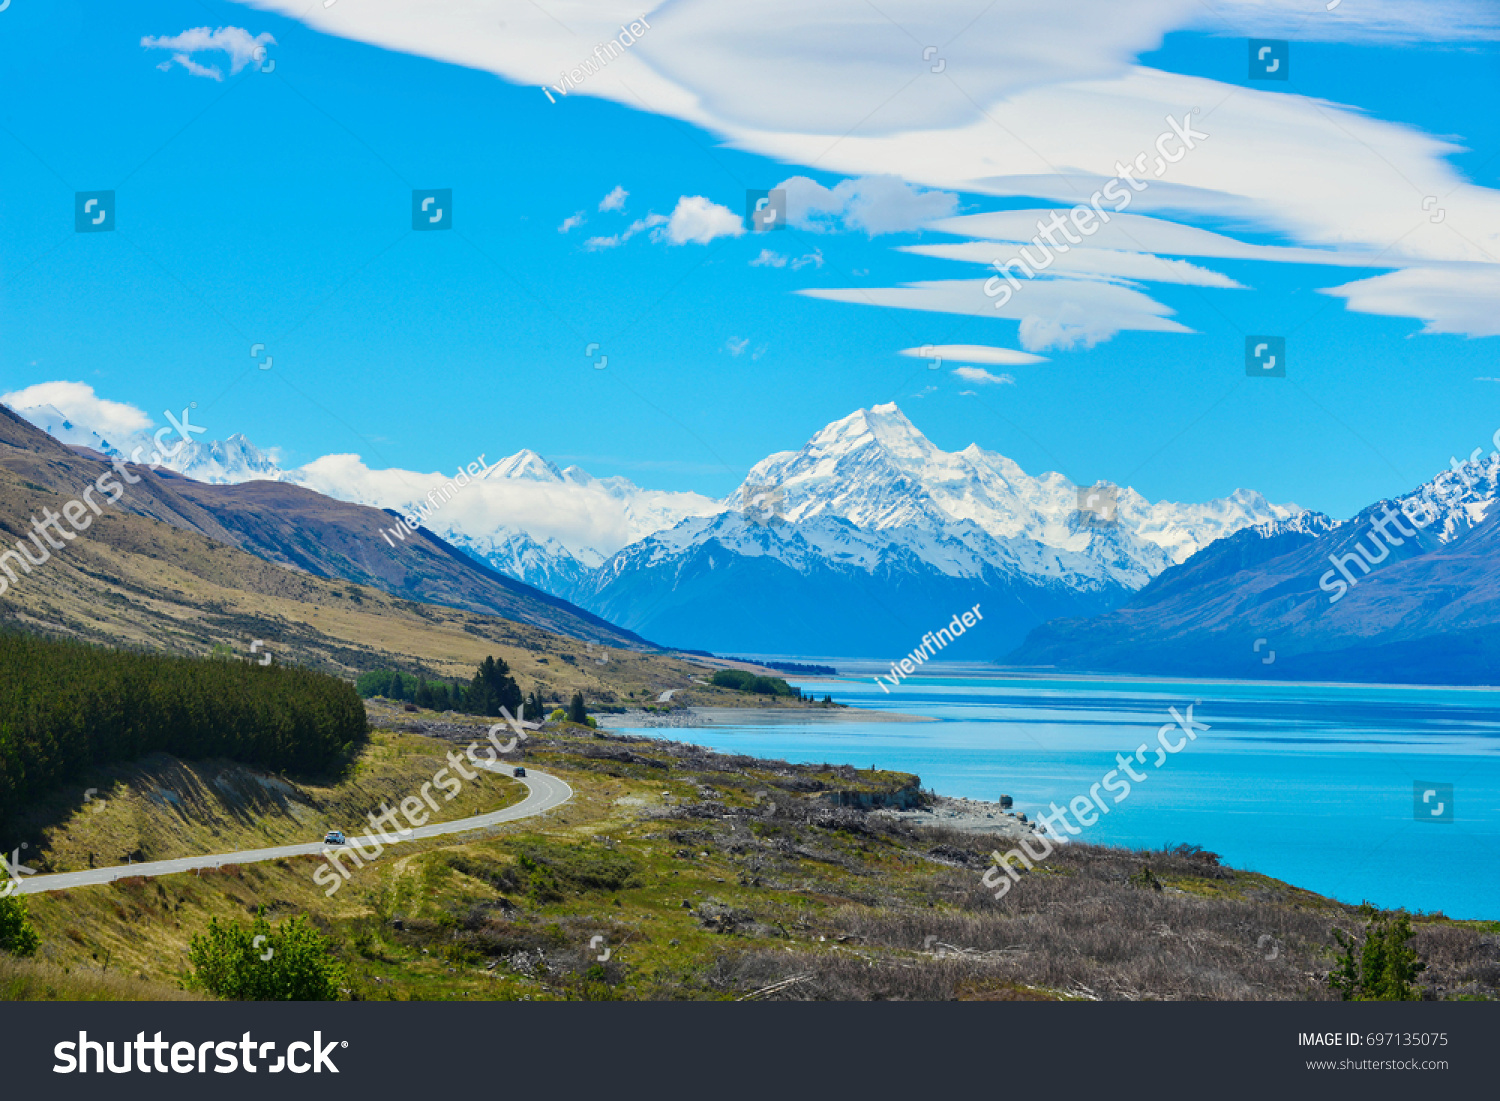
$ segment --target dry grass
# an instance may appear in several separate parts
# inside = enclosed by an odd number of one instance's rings
[[[42,960],[20,959],[0,952],[0,1001],[143,1001],[204,1000],[200,996],[170,985],[134,976],[92,968],[62,966]]]
[[[1356,910],[1254,873],[1224,868],[1212,857],[1069,844],[1020,879],[1000,901],[980,881],[995,848],[1009,849],[1011,842],[952,830],[903,828],[875,818],[844,819],[799,807],[750,820],[751,829],[712,822],[667,835],[730,855],[743,865],[742,879],[781,895],[752,906],[743,923],[782,928],[793,944],[750,945],[719,957],[707,977],[712,987],[734,997],[776,987],[767,997],[783,1000],[939,1000],[981,998],[1053,997],[1107,1000],[1329,1000],[1325,978],[1335,959],[1334,929],[1363,931]],[[1417,917],[1415,947],[1429,966],[1420,979],[1425,997],[1500,997],[1500,937],[1493,925]]]
[[[352,996],[369,998],[888,999],[1324,1000],[1336,929],[1361,930],[1356,910],[1254,873],[1225,868],[1205,856],[1069,845],[1027,874],[999,902],[981,884],[996,837],[927,828],[818,801],[819,789],[900,787],[910,777],[763,761],[565,727],[540,731],[521,748],[526,763],[564,777],[578,793],[568,806],[477,838],[416,844],[364,868],[331,900],[310,880],[315,861],[298,859],[29,897],[46,958],[54,965],[178,981],[188,940],[214,917],[240,921],[263,905],[273,920],[304,912],[332,938],[350,971]],[[1500,998],[1500,926],[1418,915],[1415,947],[1429,966],[1420,979],[1426,997]],[[438,737],[465,740],[474,723],[408,715]],[[447,745],[406,732],[392,751],[421,757]],[[602,934],[615,952],[598,962],[590,943]],[[20,994],[48,995],[35,983]]]

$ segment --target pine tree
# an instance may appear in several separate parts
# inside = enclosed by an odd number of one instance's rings
[[[581,725],[587,725],[587,713],[582,693],[575,692],[570,702],[568,716],[569,721]]]
[[[419,676],[413,702],[420,707],[429,709],[433,708],[433,693],[426,679]]]
[[[535,687],[530,694],[525,698],[523,706],[524,713],[522,717],[530,721],[542,721],[545,717],[545,710],[538,691]]]
[[[368,735],[368,722],[358,690],[338,677],[290,666],[149,654],[32,637],[0,630],[0,822],[56,785],[77,778],[84,769],[138,759],[158,750],[186,759],[228,758],[263,768],[313,774],[347,760]]]
[[[466,695],[466,711],[471,714],[482,715],[497,715],[499,711],[495,708],[487,682],[485,680],[482,666],[473,676]]]
[[[489,656],[479,666],[471,683],[468,709],[470,713],[492,716],[498,715],[502,707],[514,715],[519,713],[524,698],[520,688],[509,674],[509,669],[504,660]]]
[[[1361,905],[1360,912],[1366,919],[1365,939],[1362,948],[1354,937],[1335,929],[1334,936],[1343,951],[1327,980],[1331,989],[1338,990],[1344,1000],[1420,1000],[1421,993],[1414,985],[1418,975],[1427,968],[1409,943],[1414,935],[1408,914],[1401,912],[1391,918],[1366,902]]]

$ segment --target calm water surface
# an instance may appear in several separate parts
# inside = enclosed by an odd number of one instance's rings
[[[1334,898],[1469,917],[1500,917],[1500,692],[1485,690],[937,676],[911,679],[888,695],[869,680],[795,681],[805,688],[857,708],[882,709],[931,718],[930,722],[825,721],[731,725],[683,731],[634,731],[687,739],[722,750],[799,762],[834,762],[915,772],[938,793],[994,800],[1004,793],[1029,816],[1082,794],[1145,741],[1154,749],[1170,708],[1194,704],[1194,719],[1210,728],[1158,766],[1154,751],[1132,767],[1148,776],[1079,839],[1143,848],[1186,841],[1220,853],[1226,863],[1256,870]],[[1421,804],[1420,792],[1438,791]],[[1177,745],[1181,730],[1166,735]]]

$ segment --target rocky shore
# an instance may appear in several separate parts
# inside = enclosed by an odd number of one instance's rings
[[[906,810],[871,810],[870,815],[902,820],[910,824],[946,828],[975,833],[995,833],[1011,839],[1018,839],[1036,833],[1036,827],[1023,816],[1002,808],[999,803],[955,797],[936,796],[927,808]]]

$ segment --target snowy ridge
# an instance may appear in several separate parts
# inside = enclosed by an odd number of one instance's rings
[[[1500,453],[1492,452],[1488,457],[1472,459],[1440,473],[1411,492],[1396,499],[1393,503],[1407,512],[1412,522],[1445,545],[1468,532],[1486,516],[1500,497]]]
[[[169,451],[182,444],[176,454],[165,458],[160,465],[192,479],[209,484],[234,484],[254,480],[289,481],[289,474],[280,468],[271,452],[262,451],[241,434],[232,435],[225,441],[182,441],[174,431],[164,436],[160,446],[148,432],[130,433],[111,439],[88,426],[76,424],[55,407],[48,405],[15,410],[19,415],[68,446],[89,448],[109,458],[150,464],[158,450]]]
[[[657,570],[712,543],[724,559],[770,559],[805,576],[822,568],[897,575],[913,572],[958,579],[1010,578],[1085,592],[1139,587],[1210,542],[1245,527],[1296,523],[1308,514],[1294,505],[1275,505],[1246,489],[1199,505],[1148,501],[1129,487],[1117,489],[1112,524],[1078,510],[1079,487],[1057,472],[1031,476],[1009,458],[973,444],[956,453],[944,452],[929,441],[893,403],[857,411],[821,429],[800,450],[775,453],[756,464],[740,487],[721,503],[692,493],[642,489],[623,477],[596,478],[578,466],[562,468],[528,448],[500,460],[429,519],[429,526],[456,547],[501,572],[568,599],[586,601],[634,570]],[[192,442],[164,464],[187,477],[219,485],[259,479],[295,481],[340,500],[406,511],[443,476],[370,470],[355,456],[327,456],[289,472],[240,434],[223,441]],[[148,461],[156,446],[145,432],[112,441],[49,406],[17,411],[63,442],[127,459],[137,450]],[[1443,531],[1467,530],[1493,497],[1499,457],[1486,468],[1489,499],[1473,490],[1443,518]],[[769,487],[775,505],[768,511],[758,508]]]
[[[798,527],[818,518],[835,517],[901,545],[947,573],[973,572],[980,561],[1042,579],[1074,574],[1084,586],[1106,576],[1134,588],[1218,538],[1254,524],[1290,519],[1304,510],[1269,503],[1258,493],[1244,490],[1203,504],[1151,503],[1128,487],[1117,490],[1116,524],[1094,524],[1078,512],[1078,486],[1056,472],[1030,477],[1012,460],[974,445],[954,454],[938,450],[892,403],[857,412],[820,430],[799,452],[781,452],[760,462],[726,503],[732,511],[745,509],[748,495],[770,485],[780,490],[780,515]],[[988,536],[992,545],[982,546],[968,528]]]

